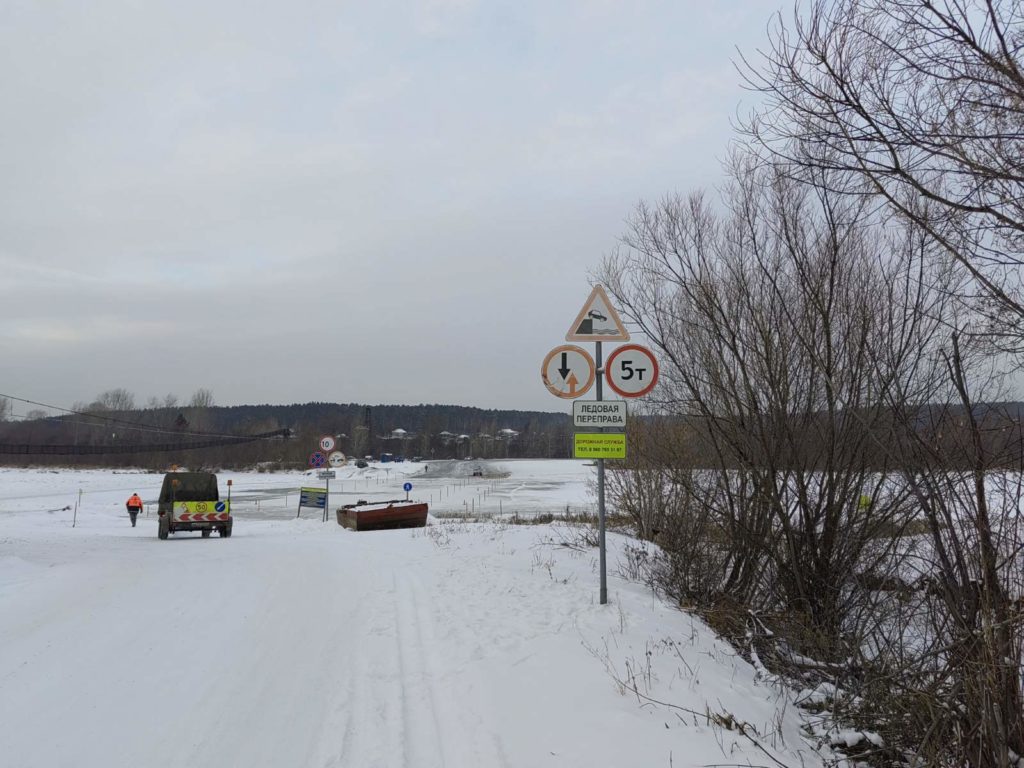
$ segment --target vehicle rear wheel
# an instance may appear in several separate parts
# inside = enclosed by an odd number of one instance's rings
[[[221,537],[231,537],[232,527],[233,521],[229,521],[224,525],[220,529],[220,533]]]
[[[158,538],[164,540],[168,538],[169,532],[169,521],[166,517],[162,517],[159,522],[158,529]]]

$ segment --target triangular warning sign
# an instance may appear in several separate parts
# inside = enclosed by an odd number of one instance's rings
[[[623,342],[630,340],[630,335],[625,328],[618,314],[612,306],[608,296],[601,285],[594,287],[590,296],[566,335],[566,341],[606,341]]]

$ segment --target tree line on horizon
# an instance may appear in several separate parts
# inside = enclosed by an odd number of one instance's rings
[[[568,458],[571,454],[572,429],[569,414],[531,411],[493,410],[451,405],[374,405],[313,402],[304,404],[216,406],[208,389],[182,406],[171,396],[135,409],[133,395],[125,390],[110,390],[88,403],[76,403],[72,413],[52,416],[39,409],[16,421],[3,419],[10,406],[0,413],[0,463],[15,465],[80,465],[161,469],[172,464],[238,468],[253,467],[288,469],[304,468],[323,435],[334,437],[338,450],[351,457],[390,455],[421,459],[508,458]],[[187,445],[212,436],[245,436],[270,433],[288,429],[288,439],[279,438],[190,450]],[[89,447],[89,455],[48,455],[42,452],[52,446]],[[147,452],[146,445],[163,445],[180,442],[181,451]],[[2,453],[13,446],[27,446],[25,453]],[[104,445],[120,451],[107,454],[97,453]]]

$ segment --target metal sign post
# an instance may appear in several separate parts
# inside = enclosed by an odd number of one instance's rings
[[[324,497],[323,516],[322,522],[327,522],[329,515],[329,482],[336,477],[336,473],[332,470],[321,470],[317,473],[317,477],[325,481]]]
[[[599,601],[601,605],[607,604],[606,540],[605,531],[605,486],[604,481],[605,459],[599,458],[597,462],[598,486],[599,549],[600,588],[599,595]],[[597,374],[596,399],[600,403],[603,398],[603,377],[602,342],[597,341],[595,359]],[[601,427],[598,431],[603,432],[605,428]]]
[[[604,373],[602,351],[602,341],[619,342],[629,341],[630,336],[603,287],[596,285],[566,335],[566,341],[593,341],[596,347],[595,362],[596,366],[597,402],[603,401],[603,383]],[[604,458],[597,458],[598,488],[600,597],[600,604],[607,604],[607,592],[605,516]],[[605,427],[600,425],[597,432],[604,433]]]
[[[574,427],[597,429],[596,432],[574,434],[573,458],[592,458],[597,463],[600,589],[600,604],[607,605],[605,458],[622,459],[626,454],[626,434],[604,434],[609,431],[624,430],[626,425],[625,402],[603,405],[603,386],[606,375],[611,389],[623,398],[641,397],[654,389],[658,375],[657,362],[650,350],[635,344],[628,344],[617,349],[609,356],[607,370],[604,365],[602,342],[629,342],[630,336],[603,287],[596,285],[565,336],[566,341],[595,342],[596,352],[593,360],[586,351],[576,345],[563,345],[550,351],[541,365],[542,382],[553,395],[567,400],[582,397],[596,382],[596,401],[574,403],[573,414]]]
[[[322,523],[326,523],[328,518],[329,504],[329,490],[330,476],[334,473],[330,473],[329,475],[325,477],[325,500],[324,507]]]

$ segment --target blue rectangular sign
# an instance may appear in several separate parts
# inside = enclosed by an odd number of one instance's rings
[[[300,488],[300,507],[307,507],[323,509],[327,506],[327,496],[326,489],[316,488]]]

